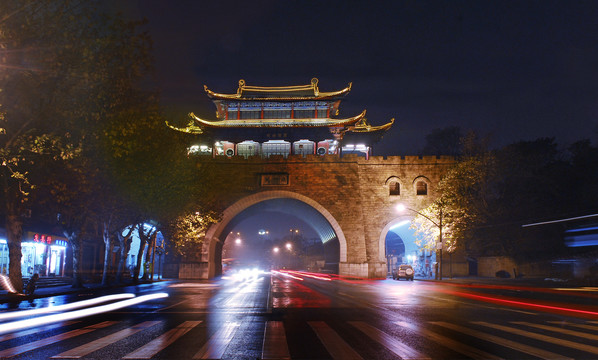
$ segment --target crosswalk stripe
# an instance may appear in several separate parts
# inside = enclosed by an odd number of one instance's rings
[[[362,359],[362,357],[351,347],[332,329],[323,321],[309,321],[308,323],[314,331],[333,359]]]
[[[532,323],[526,322],[510,322],[518,325],[523,325],[540,329],[556,332],[564,334],[578,337],[591,340],[598,340],[598,335],[591,334],[583,332],[566,329],[558,327]]]
[[[62,327],[71,325],[79,321],[66,321],[61,323],[48,325],[38,328],[34,328],[26,330],[18,331],[17,332],[3,335],[0,335],[0,342],[6,341],[36,333]]]
[[[283,323],[280,321],[268,321],[266,324],[262,353],[262,359],[291,359],[286,339]]]
[[[134,351],[124,356],[122,359],[148,359],[152,357],[160,351],[164,349],[189,331],[202,322],[203,321],[186,321],[177,327],[168,331],[162,335]]]
[[[151,327],[161,322],[162,321],[147,321],[126,329],[117,332],[107,336],[75,348],[51,357],[54,358],[80,358],[92,352],[100,349],[113,343],[147,328]]]
[[[502,358],[471,346],[454,340],[441,335],[427,329],[422,328],[406,323],[403,321],[399,321],[395,323],[400,326],[405,327],[411,330],[419,333],[423,336],[436,342],[450,349],[473,359],[502,360]]]
[[[556,324],[561,325],[565,325],[569,326],[574,327],[585,329],[587,330],[598,331],[598,326],[594,325],[582,324],[575,323],[571,323],[559,321],[548,321],[548,323]]]
[[[580,350],[594,354],[598,354],[598,347],[575,342],[545,335],[522,330],[517,328],[495,324],[492,324],[484,322],[472,322],[472,323],[508,332],[514,334],[548,342],[575,349]]]
[[[220,359],[222,356],[226,348],[232,339],[239,325],[238,323],[228,322],[213,335],[193,357],[193,359]]]
[[[379,343],[403,359],[430,359],[428,357],[403,343],[382,331],[362,321],[350,321],[349,324],[350,324],[358,329],[375,341]]]
[[[38,348],[64,340],[87,333],[115,324],[118,321],[105,321],[100,323],[82,328],[70,331],[26,344],[7,349],[0,351],[0,358],[12,357]]]
[[[566,359],[573,360],[572,358],[568,358],[559,354],[540,349],[520,343],[496,336],[461,326],[444,322],[429,322],[432,324],[444,327],[477,338],[522,352],[534,356],[545,359]]]

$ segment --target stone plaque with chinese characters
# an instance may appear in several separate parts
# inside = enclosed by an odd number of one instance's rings
[[[273,186],[288,186],[289,184],[289,175],[286,173],[267,173],[265,174],[261,174],[261,185],[262,187]]]

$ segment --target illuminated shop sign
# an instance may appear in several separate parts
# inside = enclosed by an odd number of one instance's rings
[[[66,247],[67,245],[67,241],[65,240],[57,239],[53,239],[52,236],[48,235],[40,234],[35,233],[33,236],[33,241],[37,243],[39,243],[51,245],[62,246]]]

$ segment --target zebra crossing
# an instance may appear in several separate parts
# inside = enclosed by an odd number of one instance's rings
[[[363,359],[364,355],[340,334],[349,330],[367,340],[372,346],[390,353],[401,359],[427,359],[444,358],[444,354],[457,354],[448,357],[479,359],[496,359],[529,356],[546,359],[598,358],[598,324],[592,321],[566,322],[547,321],[543,322],[510,321],[498,324],[484,321],[468,321],[458,324],[445,321],[430,321],[416,324],[403,321],[396,321],[381,325],[360,321],[345,321],[332,324],[319,321],[304,321],[326,351],[330,359]],[[10,346],[11,341],[33,335],[30,329],[0,336],[0,358],[11,358],[26,354],[30,355],[43,354],[43,358],[60,359],[73,359],[93,356],[94,352],[107,348],[122,340],[146,331],[165,328],[162,334],[149,336],[143,345],[119,357],[123,359],[149,359],[160,356],[161,351],[173,348],[184,337],[195,337],[192,343],[197,346],[191,359],[219,359],[224,356],[230,344],[236,341],[243,341],[242,334],[235,338],[241,324],[230,321],[204,335],[192,334],[199,327],[207,325],[201,320],[188,320],[168,329],[161,320],[141,322],[123,329],[124,321],[103,321],[71,330],[67,328],[78,324],[72,321],[39,328],[38,332],[60,330],[60,326],[66,327],[64,332],[26,343]],[[259,359],[294,359],[283,321],[264,321],[263,326],[263,344]],[[86,335],[94,339],[79,346],[52,354],[53,345],[63,341]],[[112,327],[116,330],[99,338],[93,336],[93,332],[100,330],[108,333]],[[522,338],[533,339],[531,343],[524,343]],[[339,327],[347,327],[339,334]]]

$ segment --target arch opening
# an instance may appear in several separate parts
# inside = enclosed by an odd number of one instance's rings
[[[223,220],[208,231],[205,241],[210,243],[209,250],[209,266],[213,267],[208,277],[218,276],[245,267],[258,267],[263,270],[282,268],[289,268],[319,272],[338,273],[339,264],[342,259],[342,250],[341,241],[344,237],[338,230],[338,225],[328,212],[312,200],[290,192],[283,194],[258,194],[241,200],[225,210]]]
[[[408,216],[402,216],[392,221],[383,229],[380,239],[380,249],[384,249],[384,253],[381,252],[380,257],[384,257],[387,265],[387,276],[391,276],[393,271],[401,264],[408,264],[412,265],[415,271],[416,275],[424,277],[431,277],[433,266],[435,259],[435,253],[418,245],[415,230],[410,228],[412,217]]]

